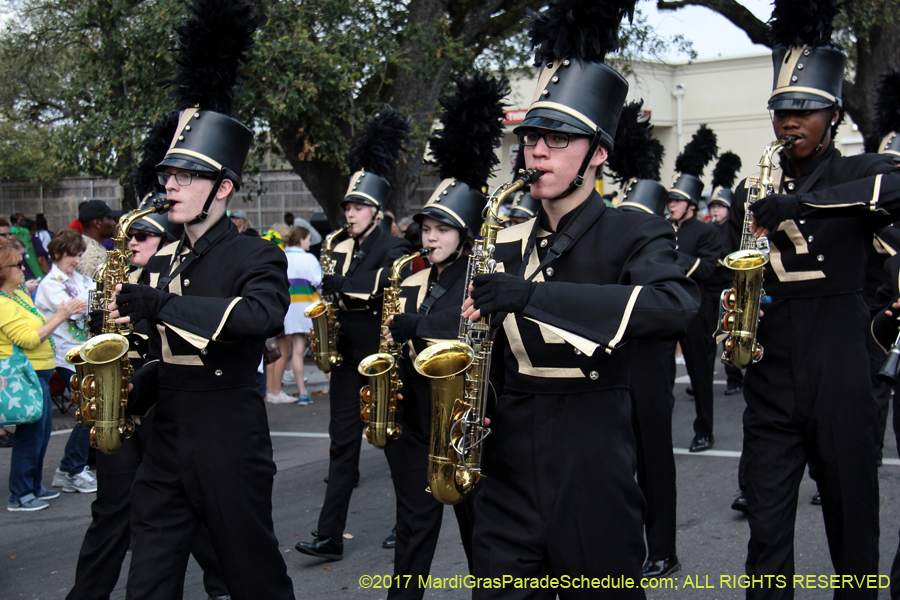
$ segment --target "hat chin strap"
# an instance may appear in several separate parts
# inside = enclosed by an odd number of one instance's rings
[[[221,168],[215,180],[211,191],[200,213],[193,220],[188,223],[189,225],[198,224],[206,219],[211,205],[214,200],[218,190],[225,178],[225,170]]]
[[[595,133],[588,151],[582,163],[575,179],[564,192],[551,200],[558,200],[569,196],[583,185],[585,173],[594,154],[601,141],[601,137],[599,131]]]

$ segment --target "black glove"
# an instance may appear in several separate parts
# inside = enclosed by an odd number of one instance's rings
[[[339,294],[344,281],[344,275],[327,275],[323,277],[322,284],[322,295],[329,296]]]
[[[423,315],[416,313],[401,313],[394,316],[392,323],[388,327],[394,342],[401,344],[415,337],[418,324]]]
[[[120,316],[130,316],[132,324],[145,319],[155,319],[167,301],[176,295],[147,285],[123,284],[120,292],[116,297],[116,303],[119,307]]]
[[[779,225],[786,220],[796,219],[801,216],[801,204],[797,195],[771,194],[752,204],[750,208],[758,224],[771,232],[776,231]]]
[[[505,273],[493,273],[474,276],[472,283],[475,288],[471,293],[474,303],[474,308],[480,310],[482,316],[498,312],[518,313],[523,312],[538,283],[527,281],[523,278]]]
[[[104,314],[103,310],[94,310],[89,312],[89,322],[88,322],[90,334],[93,336],[99,335],[102,331]]]

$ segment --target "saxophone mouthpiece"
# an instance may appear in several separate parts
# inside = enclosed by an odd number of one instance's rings
[[[431,253],[433,250],[433,248],[423,248],[419,250],[418,251],[419,257],[424,257]]]
[[[537,169],[520,169],[518,173],[519,175],[516,181],[522,181],[524,185],[531,185],[539,179],[541,178],[544,172]]]
[[[172,207],[172,202],[167,198],[163,197],[153,201],[153,207],[157,213],[161,214],[166,212]]]
[[[798,136],[786,135],[782,139],[783,145],[783,149],[790,149],[793,145]]]

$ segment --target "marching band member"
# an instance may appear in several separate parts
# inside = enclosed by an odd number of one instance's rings
[[[744,381],[743,451],[741,457],[748,507],[750,534],[746,564],[748,576],[779,575],[790,581],[794,573],[793,538],[798,490],[807,461],[814,467],[833,566],[838,575],[862,576],[878,573],[879,504],[875,441],[879,410],[872,397],[866,341],[868,311],[862,296],[867,252],[874,232],[897,218],[900,176],[889,157],[870,154],[842,157],[832,141],[842,116],[841,93],[846,53],[831,43],[832,21],[839,11],[838,2],[791,1],[776,1],[771,24],[775,78],[769,102],[775,135],[780,140],[791,135],[792,146],[781,151],[781,171],[773,171],[776,192],[752,205],[754,236],[769,236],[770,260],[765,269],[765,291],[773,300],[764,305],[757,336],[766,353],[760,362],[748,366]],[[748,185],[745,179],[736,190],[729,220],[734,250],[740,247]],[[747,589],[747,598],[792,598],[793,587]],[[835,598],[875,598],[877,589],[835,590]]]
[[[483,73],[457,79],[455,90],[443,98],[441,103],[445,110],[440,119],[442,126],[430,141],[430,151],[437,164],[442,181],[425,206],[413,219],[421,226],[422,246],[432,250],[427,258],[431,266],[402,281],[401,297],[405,311],[390,319],[388,341],[410,341],[405,350],[402,414],[402,436],[386,448],[397,499],[397,541],[394,560],[394,575],[412,575],[415,582],[428,575],[440,531],[444,505],[426,491],[429,448],[432,425],[432,405],[429,380],[416,372],[412,364],[417,354],[431,343],[457,338],[460,321],[460,301],[465,295],[465,283],[468,258],[475,236],[480,229],[486,198],[482,191],[497,161],[494,152],[502,132],[503,98],[508,91],[506,83]],[[477,485],[475,490],[454,507],[470,568],[474,497],[478,489]],[[391,587],[388,598],[422,598],[426,589],[413,585],[408,588]],[[459,153],[461,147],[477,147],[479,151]]]
[[[391,192],[391,176],[409,127],[405,118],[394,111],[385,111],[376,116],[366,129],[351,153],[350,166],[354,173],[342,204],[349,227],[348,237],[334,247],[333,258],[336,262],[336,275],[324,275],[322,283],[322,296],[334,295],[339,298],[338,318],[340,323],[338,346],[343,361],[331,371],[329,435],[331,439],[327,488],[313,542],[298,542],[295,547],[300,553],[330,560],[341,560],[343,556],[343,536],[352,491],[359,478],[359,461],[362,433],[366,425],[360,418],[359,392],[368,381],[356,370],[361,360],[378,351],[379,347],[383,289],[387,286],[392,262],[411,251],[408,242],[384,231],[379,225],[383,208]]]
[[[663,339],[681,336],[700,303],[697,289],[677,264],[673,229],[662,220],[651,220],[609,208],[592,188],[598,169],[613,149],[613,134],[628,89],[624,77],[602,62],[606,53],[616,49],[619,22],[634,5],[566,0],[553,2],[547,12],[537,15],[530,34],[542,69],[533,103],[516,131],[525,149],[526,166],[545,173],[531,186],[531,194],[542,202],[536,219],[498,232],[496,273],[475,276],[463,315],[474,320],[491,313],[509,313],[492,321],[502,327],[494,346],[498,398],[484,452],[484,479],[475,502],[474,573],[477,577],[626,576],[638,583],[646,553],[641,528],[645,504],[634,476],[636,458],[628,384],[629,350],[622,345],[628,339]],[[552,597],[558,590],[480,589],[474,589],[473,598]],[[607,592],[617,598],[644,598],[644,592],[638,587]],[[603,592],[576,590],[563,593],[563,597],[593,597]]]

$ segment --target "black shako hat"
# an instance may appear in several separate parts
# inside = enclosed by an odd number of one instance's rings
[[[521,218],[529,220],[536,216],[541,204],[538,200],[533,197],[530,191],[525,191],[518,194],[514,199],[508,214],[509,218]]]
[[[486,73],[477,72],[472,75],[456,79],[456,89],[439,100],[444,110],[440,118],[441,127],[429,141],[430,151],[442,180],[421,211],[412,218],[421,225],[426,216],[460,229],[463,238],[476,236],[480,231],[486,198],[482,190],[494,169],[499,163],[495,150],[500,144],[505,104],[503,100],[510,90],[506,79],[497,79]]]
[[[842,84],[847,55],[841,48],[831,43],[834,19],[840,11],[838,0],[776,0],[770,21],[769,38],[774,47],[772,58],[774,70],[773,89],[768,102],[769,110],[814,110],[841,105]]]
[[[179,118],[169,149],[156,169],[163,170],[168,167],[219,174],[212,193],[198,219],[204,219],[221,180],[228,177],[236,190],[240,188],[243,168],[253,139],[253,133],[248,127],[234,118],[233,107],[236,90],[242,77],[240,71],[252,49],[254,31],[266,20],[255,13],[254,6],[241,0],[194,0],[187,6],[191,16],[178,30],[178,75],[160,84],[171,89],[170,95],[178,100]]]
[[[643,100],[627,104],[621,112],[615,137],[616,152],[610,155],[605,166],[611,173],[615,182],[621,184],[617,194],[616,208],[623,211],[640,211],[664,217],[668,191],[659,181],[664,149],[660,141],[653,137],[653,126],[643,113]]]
[[[379,210],[383,210],[392,190],[391,184],[394,173],[410,129],[409,123],[405,116],[393,110],[383,110],[376,114],[365,127],[359,139],[350,152],[349,163],[352,174],[345,196],[341,203],[342,209],[348,201],[375,207]]]
[[[717,141],[715,133],[702,123],[690,141],[676,159],[675,164],[676,171],[673,183],[669,189],[668,198],[685,200],[698,207],[704,185],[701,179],[704,169],[718,152]]]
[[[740,169],[742,164],[740,157],[730,151],[722,154],[719,159],[713,172],[712,179],[712,188],[709,205],[718,204],[725,206],[726,208],[730,207],[733,200],[733,192],[731,188],[733,187],[737,173]]]
[[[612,151],[619,116],[628,91],[627,81],[615,70],[603,62],[607,53],[619,48],[618,31],[621,20],[627,15],[632,20],[635,0],[555,0],[543,13],[527,12],[533,21],[530,33],[532,45],[536,48],[535,65],[541,67],[538,83],[531,103],[522,124],[515,128],[514,133],[526,128],[540,128],[560,132],[599,137],[599,142]]]

